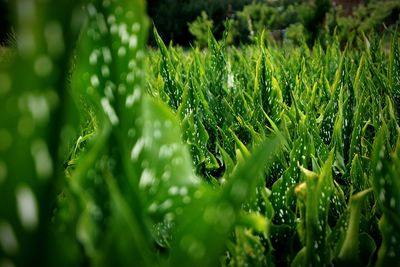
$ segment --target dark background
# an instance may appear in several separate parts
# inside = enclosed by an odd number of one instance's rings
[[[335,28],[340,39],[345,41],[361,32],[375,31],[390,25],[399,25],[400,1],[396,0],[147,0],[148,13],[152,24],[149,30],[149,45],[156,45],[153,37],[152,25],[155,25],[160,35],[167,44],[171,41],[175,44],[186,46],[194,43],[195,38],[189,31],[188,24],[196,20],[202,10],[206,12],[209,19],[213,21],[212,31],[216,38],[220,39],[225,28],[224,23],[228,17],[236,22],[232,28],[236,37],[234,44],[246,43],[250,41],[247,21],[249,17],[254,24],[257,32],[266,29],[274,36],[278,35],[284,38],[296,40],[305,36],[308,44],[312,46],[315,40],[332,34]],[[10,12],[7,7],[11,0],[0,0],[0,44],[5,45],[12,43]]]
[[[251,3],[253,0],[148,0],[148,11],[149,15],[163,39],[167,43],[172,40],[176,43],[183,45],[187,45],[193,41],[193,37],[189,32],[188,27],[188,23],[194,21],[200,14],[203,9],[214,22],[214,27],[213,31],[217,38],[220,38],[223,31],[224,30],[223,23],[227,17],[233,16],[235,12],[242,9],[247,4]],[[150,38],[151,43],[153,38]]]
[[[10,23],[11,19],[9,16],[10,12],[8,12],[8,0],[0,0],[0,42],[1,44],[5,44],[8,38],[8,34],[9,34],[11,29],[11,25]]]

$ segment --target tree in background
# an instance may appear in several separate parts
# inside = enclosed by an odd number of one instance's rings
[[[324,28],[325,17],[331,6],[331,0],[325,0],[303,1],[297,0],[266,0],[262,1],[255,1],[246,5],[241,9],[224,18],[229,18],[232,22],[233,26],[231,29],[235,44],[254,42],[257,36],[263,31],[270,32],[264,36],[274,38],[280,41],[284,39],[288,39],[292,40],[296,43],[306,41],[308,45],[312,46],[316,39]],[[218,28],[213,31],[218,36],[223,29]],[[197,25],[201,20],[200,16],[196,21]],[[286,34],[288,28],[290,33]],[[217,25],[221,24],[219,21]]]
[[[230,17],[236,12],[242,10],[245,5],[250,4],[253,0],[205,0],[201,1],[195,0],[148,0],[148,12],[161,37],[167,42],[173,41],[175,44],[188,45],[193,42],[194,38],[189,32],[188,23],[195,21],[197,17],[201,16],[201,12],[203,11],[207,14],[208,18],[214,22],[213,27],[213,33],[217,38],[221,38],[224,27],[225,20]],[[154,38],[150,37],[151,44],[154,44]]]
[[[233,38],[233,44],[248,43],[254,42],[256,38],[262,31],[267,33],[263,35],[268,39],[272,38],[278,41],[291,42],[294,44],[306,43],[309,47],[313,46],[316,40],[320,40],[322,44],[329,42],[331,36],[335,31],[338,33],[339,41],[343,44],[352,40],[358,34],[374,31],[381,33],[387,28],[394,28],[399,25],[400,3],[398,0],[372,0],[368,1],[358,0],[345,1],[321,0],[311,0],[307,1],[293,0],[266,0],[262,1],[254,1],[245,5],[239,10],[232,13],[228,16],[215,18],[211,17],[215,25],[220,25],[213,28],[213,32],[218,38],[224,29],[221,29],[221,19],[229,19],[231,26],[230,33]],[[202,20],[199,16],[195,21],[197,26],[204,29],[206,25],[200,26]],[[197,39],[199,35],[193,35]]]
[[[370,1],[357,5],[352,3],[350,7],[334,5],[333,7],[327,15],[327,20],[325,26],[327,34],[332,34],[335,30],[338,35],[339,41],[343,44],[347,42],[352,42],[358,34],[375,32],[381,34],[387,30],[385,29],[391,29],[393,30],[400,25],[400,2],[396,0],[370,0]],[[337,4],[344,1],[336,1]]]
[[[313,45],[315,41],[318,37],[323,29],[323,26],[325,21],[326,15],[329,11],[331,7],[331,0],[315,0],[313,4],[314,4],[313,12],[309,18],[304,21],[304,25],[305,27],[308,31],[309,32],[309,36],[307,40],[308,45],[311,46]]]
[[[200,16],[193,22],[188,24],[189,28],[189,32],[195,37],[195,44],[200,47],[206,47],[208,43],[208,31],[212,29],[213,27],[213,20],[209,20],[207,13],[204,11],[202,11]]]

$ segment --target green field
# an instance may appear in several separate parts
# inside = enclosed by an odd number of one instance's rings
[[[342,46],[335,35],[326,43],[317,42],[314,46],[272,43],[260,33],[254,44],[237,47],[228,46],[224,37],[218,41],[209,32],[207,49],[183,48],[165,45],[154,28],[157,49],[145,46],[151,26],[145,12],[145,1],[95,1],[86,5],[85,20],[76,19],[81,6],[67,0],[45,5],[35,4],[36,15],[19,17],[21,38],[17,47],[0,51],[0,267],[19,266],[345,266],[400,266],[400,37],[397,31],[378,34],[360,34],[352,44]]]

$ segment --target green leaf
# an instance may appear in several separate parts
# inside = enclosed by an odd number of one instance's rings
[[[71,138],[76,132],[72,102],[66,90],[68,83],[67,78],[70,59],[75,40],[82,22],[79,17],[73,21],[73,10],[79,6],[79,1],[66,1],[50,2],[44,5],[38,2],[25,2],[20,0],[5,5],[13,20],[10,24],[15,25],[15,35],[19,41],[15,46],[1,47],[2,53],[0,61],[0,174],[0,194],[1,198],[0,213],[0,265],[19,266],[65,266],[71,263],[73,255],[64,253],[58,245],[58,240],[63,238],[51,223],[52,214],[57,197],[59,184],[64,183],[60,153],[65,152],[68,143],[60,139],[62,132],[65,139]],[[65,243],[68,252],[76,251],[76,244]],[[7,60],[7,54],[3,54],[4,49],[10,52]],[[55,257],[48,257],[49,253]],[[74,27],[70,24],[75,21]],[[65,131],[68,126],[69,132]]]
[[[212,192],[209,187],[200,187],[194,194],[194,200],[183,212],[177,222],[177,231],[171,249],[170,266],[180,265],[191,266],[210,266],[215,265],[218,258],[222,254],[223,248],[236,221],[242,204],[254,194],[255,188],[260,178],[261,171],[265,168],[269,168],[273,157],[280,146],[279,142],[277,138],[266,139],[266,140],[257,147],[246,161],[242,161],[233,174],[230,180],[220,190]]]
[[[182,101],[183,88],[179,81],[176,78],[176,71],[172,62],[170,53],[159,35],[155,27],[153,31],[156,41],[161,53],[160,71],[162,76],[164,80],[164,89],[169,98],[169,103],[168,101],[169,106],[176,110],[178,109]]]
[[[363,202],[367,196],[372,190],[372,188],[365,190],[360,192],[350,197],[349,208],[350,209],[349,216],[349,222],[346,234],[346,236],[339,254],[338,257],[341,261],[341,264],[345,264],[347,266],[351,266],[352,264],[356,264],[360,261],[359,254],[359,225],[361,213],[362,206]]]
[[[304,266],[312,266],[328,264],[330,260],[328,247],[326,241],[329,226],[327,221],[328,217],[329,205],[333,188],[332,171],[333,156],[334,154],[332,150],[322,168],[320,174],[313,173],[302,168],[302,170],[306,177],[306,199],[305,203],[306,245],[305,243],[306,250],[303,262]]]
[[[377,134],[374,144],[371,166],[373,174],[373,189],[379,206],[382,210],[383,214],[379,222],[379,228],[382,233],[382,243],[378,253],[378,258],[376,266],[381,266],[396,265],[398,262],[398,255],[400,255],[400,245],[398,241],[400,236],[397,230],[400,226],[400,183],[398,177],[398,170],[400,166],[400,142],[398,142],[395,151],[388,151],[388,130],[385,124],[384,124]]]

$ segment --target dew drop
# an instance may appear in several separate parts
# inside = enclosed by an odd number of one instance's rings
[[[121,94],[125,94],[126,92],[126,85],[124,84],[120,84],[118,87],[118,93]]]
[[[87,6],[87,10],[89,14],[89,16],[94,17],[97,13],[96,7],[92,4],[90,2]]]
[[[148,208],[148,211],[151,213],[153,213],[157,211],[158,207],[157,203],[153,202],[153,204],[152,202]]]
[[[119,120],[116,114],[114,109],[111,105],[109,101],[106,97],[103,97],[101,100],[101,104],[104,111],[108,117],[112,125],[117,125],[119,122]]]
[[[134,81],[135,76],[133,72],[132,72],[128,73],[128,74],[126,79],[128,83],[132,84]]]
[[[179,192],[179,188],[175,186],[173,186],[169,188],[168,193],[171,195],[177,195]]]
[[[112,61],[112,57],[110,49],[107,47],[103,47],[102,49],[103,59],[106,64],[110,64]]]
[[[138,40],[136,35],[131,35],[129,39],[129,48],[134,49],[137,47]]]
[[[5,252],[9,254],[14,254],[18,251],[19,247],[14,231],[12,227],[9,223],[4,221],[0,221],[0,244],[4,251]]]
[[[43,179],[47,179],[51,177],[53,173],[53,164],[48,148],[46,144],[43,140],[37,140],[32,143],[31,148],[31,153],[34,159],[36,172],[39,178]]]
[[[395,208],[395,206],[396,202],[394,197],[391,197],[390,202],[390,206],[391,208]]]
[[[128,68],[133,69],[136,67],[136,61],[132,59],[128,62]]]
[[[114,94],[113,92],[115,88],[115,86],[111,81],[107,81],[104,89],[105,96],[109,99],[112,100],[114,99]]]
[[[90,79],[90,82],[92,86],[96,88],[97,87],[101,84],[100,83],[99,79],[97,75],[93,74]]]
[[[28,107],[31,113],[34,120],[38,122],[47,122],[49,115],[50,109],[47,101],[45,97],[41,96],[37,96],[31,95],[28,98]]]
[[[153,174],[152,171],[148,170],[149,169],[144,169],[141,175],[139,183],[139,187],[143,188],[153,184],[155,179]]]
[[[128,108],[133,106],[133,104],[139,100],[141,96],[141,92],[140,88],[136,87],[135,88],[132,94],[127,96],[126,101],[126,107],[128,107]]]
[[[181,187],[179,190],[179,194],[182,196],[184,196],[188,194],[188,190],[187,187]]]
[[[131,159],[135,161],[136,160],[137,160],[140,154],[143,149],[145,144],[145,140],[142,138],[141,138],[138,140],[137,141],[132,149],[131,154]]]
[[[171,177],[171,173],[170,171],[166,171],[162,174],[161,179],[164,181],[168,181]]]
[[[173,201],[170,199],[168,199],[166,200],[159,205],[159,209],[162,211],[163,211],[167,210],[173,206]]]
[[[97,24],[97,25],[99,29],[101,34],[105,35],[108,31],[107,25],[105,20],[103,14],[99,14],[96,16]]]
[[[97,50],[93,50],[89,56],[89,63],[92,65],[96,65],[98,61],[99,51]]]
[[[382,161],[379,160],[377,163],[376,167],[376,171],[380,172],[382,170],[383,166]]]
[[[124,57],[126,54],[126,48],[122,46],[118,49],[118,56],[120,57]]]
[[[53,68],[53,64],[51,58],[46,55],[41,55],[43,56],[39,56],[35,61],[34,66],[34,70],[37,75],[42,77],[46,77],[47,76],[52,72]]]
[[[103,65],[101,68],[101,72],[103,77],[107,77],[106,78],[110,76],[110,70],[108,66],[107,65]]]
[[[111,24],[115,24],[116,20],[115,16],[112,14],[108,16],[107,19],[107,23]]]
[[[128,136],[132,138],[135,137],[136,133],[136,129],[132,128],[131,127],[128,131]]]
[[[112,34],[116,34],[118,31],[118,26],[116,24],[112,24],[110,28],[110,33]]]
[[[36,199],[33,193],[29,187],[25,185],[20,185],[16,190],[17,208],[19,217],[23,226],[26,230],[30,231],[34,230],[37,226],[38,222],[38,212]]]
[[[140,24],[136,22],[137,23],[133,23],[131,28],[132,32],[139,32],[140,28]]]

